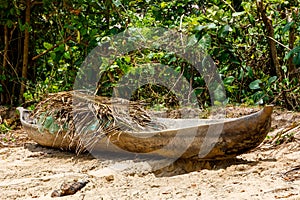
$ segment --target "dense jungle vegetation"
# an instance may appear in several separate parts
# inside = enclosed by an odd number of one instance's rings
[[[191,42],[201,47],[215,62],[226,92],[226,103],[251,105],[270,103],[294,110],[300,110],[300,29],[299,0],[258,0],[254,1],[226,0],[195,1],[191,0],[104,0],[100,1],[94,0],[0,0],[0,105],[19,105],[27,101],[37,101],[45,94],[73,89],[73,84],[79,68],[90,51],[96,47],[98,43],[130,28],[161,27],[178,31],[188,35]],[[143,58],[143,62],[153,61],[167,64],[180,71],[185,70],[184,77],[191,77],[187,65],[179,58],[172,56],[166,52],[149,49],[129,54],[102,69],[106,75],[101,82],[101,89],[99,94],[109,96],[113,88],[119,79],[129,71],[138,67],[137,63]],[[210,105],[209,94],[202,76],[193,76],[192,85],[199,100],[199,105],[203,108]],[[162,98],[174,98],[161,86],[152,86],[146,85],[140,88],[140,98],[154,98],[158,92]]]

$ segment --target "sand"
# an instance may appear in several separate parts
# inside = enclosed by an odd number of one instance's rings
[[[26,137],[26,133],[22,130],[12,131],[9,136],[15,138],[15,142],[2,142],[0,146],[0,199],[54,199],[50,196],[54,190],[59,190],[62,184],[77,181],[89,181],[82,189],[70,196],[58,197],[58,199],[188,199],[264,199],[268,200],[275,199],[300,200],[300,131],[299,124],[300,114],[286,111],[274,111],[272,129],[265,141],[257,148],[232,160],[217,162],[194,162],[187,160],[179,160],[167,167],[156,171],[152,171],[148,161],[132,158],[112,157],[105,155],[100,155],[97,159],[88,154],[76,155],[72,153],[41,147]]]

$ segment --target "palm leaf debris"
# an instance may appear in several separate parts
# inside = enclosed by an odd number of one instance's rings
[[[76,150],[78,154],[86,149],[91,150],[96,143],[104,137],[108,137],[112,134],[120,134],[124,131],[131,132],[145,132],[161,130],[166,128],[165,125],[152,118],[142,107],[140,103],[118,98],[110,98],[90,95],[86,93],[77,91],[69,91],[52,94],[50,94],[40,102],[39,102],[29,118],[34,118],[39,127],[39,131],[48,131],[52,134],[60,134],[65,131],[65,137],[71,138],[74,142],[78,143]]]

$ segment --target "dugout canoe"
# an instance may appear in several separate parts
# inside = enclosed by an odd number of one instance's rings
[[[268,104],[261,110],[255,113],[238,118],[214,119],[177,119],[159,118],[155,119],[165,124],[167,128],[163,130],[148,132],[119,132],[116,134],[111,134],[100,141],[91,149],[86,149],[93,152],[105,152],[126,153],[130,152],[137,155],[160,156],[170,158],[184,158],[201,160],[224,159],[231,158],[244,153],[258,146],[265,138],[271,126],[271,117],[273,106]],[[30,111],[22,108],[17,108],[20,112],[20,119],[23,127],[30,138],[42,146],[63,149],[61,150],[75,151],[79,143],[82,143],[81,138],[76,138],[69,136],[64,132],[58,134],[54,134],[47,131],[40,131],[34,119],[29,119]]]

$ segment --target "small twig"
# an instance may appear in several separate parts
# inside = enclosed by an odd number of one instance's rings
[[[35,60],[44,55],[50,51],[51,51],[56,48],[62,44],[64,44],[68,41],[71,40],[72,36],[69,36],[68,38],[61,42],[57,44],[56,44],[50,48],[46,50],[40,54],[32,58],[32,60]]]
[[[299,129],[300,127],[300,125],[298,124],[293,124],[293,125],[282,130],[277,133],[272,142],[273,146],[280,138],[282,138],[289,135],[290,133],[291,135],[294,131]]]
[[[267,36],[267,37],[275,42],[285,48],[289,50],[291,50],[289,47],[281,43],[273,38],[274,37]]]
[[[224,0],[221,1],[226,4],[228,6],[229,6],[230,9],[234,12],[236,12],[234,8],[227,2]]]
[[[18,73],[11,62],[7,59],[7,63],[11,68],[14,73],[16,78],[17,78],[19,82],[21,82],[19,77],[18,74]],[[0,54],[2,55],[1,51]]]
[[[182,31],[182,22],[184,15],[185,14],[181,15],[180,20],[180,24],[179,31]]]
[[[284,175],[286,175],[291,172],[295,171],[300,170],[300,165],[299,165],[297,166],[296,166],[284,173]]]
[[[33,1],[31,5],[33,6],[36,5],[41,5],[45,3],[41,1],[42,2],[34,1]]]
[[[180,33],[180,37],[182,45],[183,45],[183,41],[182,30],[182,23],[184,15],[185,14],[181,15],[180,20],[180,25],[179,29]]]
[[[184,70],[183,69],[176,81],[170,89],[168,93],[169,95],[175,87],[178,82],[179,82],[180,78],[182,78],[183,74],[184,74]]]
[[[279,97],[283,95],[283,93],[291,92],[292,91],[296,89],[300,86],[300,84],[297,84],[297,85],[289,89],[284,90],[279,93],[274,99],[271,103],[272,104],[277,101]]]

